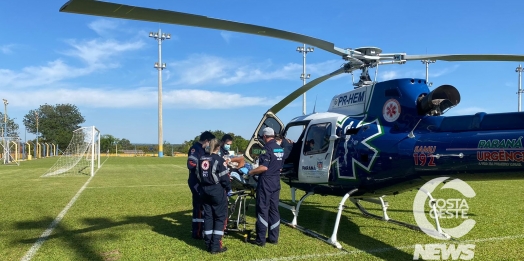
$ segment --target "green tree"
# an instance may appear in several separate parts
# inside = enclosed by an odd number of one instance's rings
[[[37,118],[38,120],[38,132],[40,133],[41,141],[46,142],[51,142],[57,144],[61,148],[66,148],[71,140],[74,130],[80,128],[79,124],[85,122],[84,118],[81,114],[76,106],[71,104],[58,104],[54,106],[52,105],[44,104],[37,109],[28,111],[30,112],[24,116],[23,122],[29,133],[37,134]]]
[[[18,124],[14,122],[15,118],[11,119],[8,114],[7,117],[7,119],[4,119],[4,114],[0,112],[0,117],[1,125],[0,123],[1,131],[0,129],[1,137],[4,137],[5,128],[4,125],[4,121],[7,120],[7,137],[19,137],[19,132],[18,134],[19,126]]]
[[[231,146],[231,150],[233,150],[237,152],[243,153],[247,147],[249,141],[243,138],[242,136],[236,135],[233,133],[227,133],[233,137],[233,142]],[[200,135],[197,135],[194,139],[189,141],[185,141],[182,145],[178,146],[176,151],[183,153],[187,153],[189,149],[194,143],[199,141]],[[215,135],[217,139],[221,140],[221,139],[226,133],[222,131],[218,130],[212,131],[208,130]]]
[[[132,145],[131,146],[131,142],[127,139],[123,138],[119,141],[119,147],[124,150],[127,150],[134,149]]]
[[[115,151],[115,147],[114,145],[117,140],[114,136],[107,134],[100,136],[100,152],[103,153],[107,152],[109,149],[110,153],[114,153]]]

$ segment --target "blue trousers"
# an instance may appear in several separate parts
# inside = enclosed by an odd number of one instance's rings
[[[266,234],[267,232],[269,241],[274,242],[278,242],[279,234],[280,216],[278,207],[280,190],[280,185],[276,186],[268,186],[268,183],[263,180],[259,180],[259,182],[256,197],[256,212],[257,216],[256,227],[256,241],[260,243],[266,243]]]
[[[203,186],[201,195],[204,209],[204,238],[208,251],[219,251],[222,247],[222,240],[227,223],[228,211],[228,200],[225,189],[221,185],[217,184],[218,185]]]
[[[188,184],[192,194],[192,205],[193,209],[192,216],[192,237],[196,239],[203,239],[203,231],[204,215],[202,203],[198,187],[199,185],[197,180],[188,179]]]

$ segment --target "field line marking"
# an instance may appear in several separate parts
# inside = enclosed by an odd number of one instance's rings
[[[90,189],[94,189],[113,188],[128,188],[147,187],[153,187],[172,186],[187,186],[187,183],[182,183],[184,184],[169,184],[151,185],[139,185],[121,186],[107,186],[89,187],[86,188]]]
[[[340,256],[351,255],[363,253],[377,253],[400,249],[414,249],[416,245],[408,245],[406,246],[392,247],[378,248],[366,250],[356,250],[343,252],[343,251],[338,252],[334,253],[318,254],[313,254],[292,256],[275,258],[263,259],[256,259],[256,261],[280,261],[297,260],[315,258],[333,257]],[[506,236],[500,237],[496,237],[475,239],[469,240],[459,241],[456,243],[475,243],[493,241],[497,241],[510,240],[515,239],[524,238],[524,233],[519,235]]]
[[[38,250],[53,231],[55,227],[56,227],[79,197],[80,195],[87,186],[91,180],[95,177],[96,174],[107,160],[107,158],[95,172],[94,175],[89,178],[86,182],[75,195],[65,207],[58,215],[50,225],[41,235],[33,245],[22,258],[21,261],[29,261],[35,255]]]
[[[187,170],[187,167],[183,167],[176,165],[172,165],[178,168],[184,169]]]

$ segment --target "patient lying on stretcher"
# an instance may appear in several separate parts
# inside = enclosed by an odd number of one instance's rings
[[[248,176],[245,180],[242,174],[238,171],[238,169],[231,167],[230,170],[231,170],[230,174],[232,190],[236,190],[255,189],[256,191],[257,183],[257,178],[253,176]],[[253,166],[249,163],[245,163],[243,166],[249,170],[253,169]]]

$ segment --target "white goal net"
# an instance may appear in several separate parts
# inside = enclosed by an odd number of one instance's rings
[[[95,173],[95,169],[100,168],[100,131],[93,126],[89,127],[83,127],[73,131],[73,135],[70,143],[67,148],[59,158],[57,162],[51,167],[42,177],[60,175],[88,175],[93,176]]]
[[[0,143],[0,151],[1,155],[0,160],[1,158],[2,163],[6,165],[13,164],[19,165],[19,157],[21,156],[19,150],[19,139],[15,137],[16,138],[10,137],[2,137]]]

